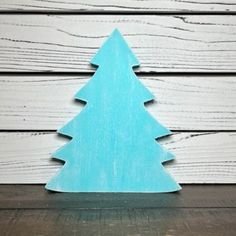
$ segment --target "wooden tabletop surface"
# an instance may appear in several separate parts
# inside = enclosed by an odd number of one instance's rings
[[[230,185],[183,185],[182,191],[178,193],[163,194],[99,193],[54,193],[46,191],[43,185],[0,185],[0,229],[1,235],[15,236],[36,235],[104,235],[111,236],[130,235],[141,236],[146,235],[150,236],[154,235],[185,236],[197,235],[210,236],[231,236],[235,235],[236,227],[236,186]]]

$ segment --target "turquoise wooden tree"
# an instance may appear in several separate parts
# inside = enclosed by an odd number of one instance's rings
[[[46,184],[46,189],[55,191],[68,192],[170,192],[179,190],[180,186],[175,181],[165,170],[162,163],[173,159],[173,155],[158,144],[156,139],[170,134],[170,131],[157,122],[147,111],[143,103],[153,100],[154,96],[150,92],[138,79],[133,71],[133,67],[139,65],[139,62],[117,29],[113,32],[94,57],[90,63],[99,67],[90,81],[76,94],[75,98],[87,103],[82,112],[58,131],[60,134],[72,137],[71,141],[53,154],[54,157],[65,162],[64,167]]]

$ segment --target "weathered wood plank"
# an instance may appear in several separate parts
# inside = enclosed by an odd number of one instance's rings
[[[126,209],[159,208],[231,208],[236,207],[236,185],[182,185],[183,189],[177,193],[160,194],[148,193],[78,193],[52,193],[45,190],[44,185],[0,185],[0,209],[78,209]]]
[[[147,105],[147,108],[153,116],[166,126],[173,130],[236,130],[236,76],[160,76],[156,77],[152,76],[139,76],[142,82],[153,92],[156,97],[156,102]],[[80,112],[82,108],[82,104],[74,101],[74,95],[87,81],[91,77],[85,76],[0,76],[0,129],[31,130],[35,130],[58,129]]]
[[[219,209],[214,208],[208,209],[202,209],[187,208],[183,209],[139,209],[87,210],[67,210],[69,209],[60,210],[0,210],[0,226],[1,234],[11,236],[42,235],[46,236],[57,235],[92,235],[116,236],[131,235],[154,236],[158,235],[187,236],[191,235],[218,236],[231,236],[235,234],[236,226],[235,222],[236,210],[227,208]]]
[[[176,161],[165,165],[172,175],[181,183],[236,183],[236,163],[235,159],[236,151],[236,133],[209,133],[205,132],[197,133],[184,133],[176,133],[170,137],[166,138],[160,142],[176,155]],[[0,133],[0,183],[45,183],[62,167],[61,163],[50,159],[51,153],[63,145],[68,140],[50,132],[43,132],[39,133],[35,132],[7,133]]]
[[[141,67],[136,71],[149,72],[236,72],[236,26],[236,15],[187,15],[174,16],[140,15],[115,15],[25,15],[0,15],[0,71],[49,71],[82,72],[94,71],[89,62],[91,58],[114,28],[119,28],[137,56],[141,63]]]
[[[207,1],[203,0],[191,0],[193,1],[185,0],[180,1],[176,0],[146,0],[142,1],[124,0],[105,0],[103,1],[87,0],[74,1],[68,0],[46,1],[30,0],[1,0],[0,10],[5,11],[42,11],[50,11],[57,12],[66,11],[89,12],[131,12],[232,12],[236,11],[236,4],[234,0],[224,0],[220,1],[210,0]]]

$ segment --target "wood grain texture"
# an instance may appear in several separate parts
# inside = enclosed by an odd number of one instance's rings
[[[236,76],[139,76],[141,82],[153,92],[156,98],[155,102],[147,105],[147,109],[156,119],[169,128],[173,130],[236,130]],[[74,94],[92,77],[86,76],[0,76],[0,129],[23,130],[54,130],[58,129],[80,112],[83,106],[81,103],[74,101]]]
[[[89,62],[94,54],[114,28],[119,28],[121,32],[141,62],[141,67],[136,71],[145,72],[236,72],[236,26],[236,15],[173,15],[162,16],[154,15],[115,15],[26,15],[0,15],[0,71],[23,71],[27,72],[50,71],[79,72],[85,72],[94,71]]]
[[[185,0],[180,1],[176,0],[146,0],[142,1],[126,0],[107,0],[103,1],[89,0],[72,1],[72,0],[43,1],[35,0],[1,0],[0,10],[5,11],[48,11],[59,12],[66,11],[89,12],[143,12],[147,13],[148,12],[232,12],[236,11],[236,4],[234,0],[224,0],[220,1],[210,0],[207,1],[203,0],[191,0],[193,1]]]
[[[236,185],[183,185],[182,191],[175,193],[168,193],[164,194],[156,193],[58,193],[46,191],[43,185],[19,185],[0,185],[0,210],[5,209],[136,209],[159,208],[236,208]]]
[[[170,137],[162,139],[161,142],[165,147],[176,155],[176,161],[164,165],[179,183],[236,183],[236,163],[235,159],[236,151],[236,133],[216,133],[208,132],[189,133],[176,133]],[[59,162],[51,159],[51,154],[69,140],[61,137],[52,132],[36,132],[6,133],[2,132],[0,135],[0,183],[46,183],[63,165]]]
[[[155,95],[156,99],[154,103],[151,103],[146,106],[149,112],[160,122],[169,128],[173,130],[236,130],[236,76],[149,76],[139,76],[143,84]],[[83,106],[82,104],[74,100],[74,94],[92,77],[84,76],[0,76],[0,129],[31,130],[57,130],[74,117],[82,110]]]
[[[76,210],[72,209],[56,210],[3,210],[0,211],[0,228],[2,235],[14,236],[39,235],[49,236],[54,235],[86,235],[91,236],[95,235],[112,236],[123,236],[128,235],[135,236],[139,235],[146,236],[166,235],[177,236],[181,235],[184,236],[196,235],[213,236],[232,236],[235,234],[236,226],[235,224],[236,210],[227,208],[221,209],[212,208],[210,209],[202,209],[186,208],[184,209],[135,209],[91,210]]]

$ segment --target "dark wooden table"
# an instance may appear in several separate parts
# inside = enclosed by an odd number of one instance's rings
[[[207,235],[217,236],[236,235],[236,186],[232,185],[184,185],[183,190],[179,193],[163,194],[152,194],[86,193],[73,194],[63,193],[52,193],[45,190],[43,185],[0,185],[0,235],[16,236],[39,235],[104,235],[112,236],[113,235],[138,235],[142,236],[147,235],[164,235],[168,236],[179,235],[184,236],[198,235],[209,236]]]

